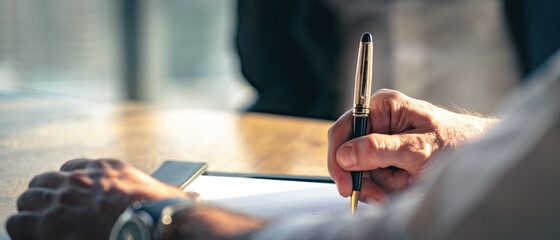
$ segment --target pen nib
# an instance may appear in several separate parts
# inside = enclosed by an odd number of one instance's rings
[[[354,215],[357,208],[359,196],[359,191],[353,191],[351,197],[351,214]]]

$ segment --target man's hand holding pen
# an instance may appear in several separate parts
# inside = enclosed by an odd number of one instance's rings
[[[404,189],[409,186],[412,179],[422,173],[425,165],[435,153],[449,147],[457,147],[482,135],[497,120],[452,112],[423,101],[411,98],[397,91],[382,89],[373,94],[370,101],[369,122],[369,130],[368,135],[350,140],[352,131],[353,115],[351,110],[342,115],[329,130],[328,137],[328,168],[330,175],[335,182],[341,196],[348,197],[352,192],[352,181],[349,171],[363,171],[361,190],[359,198],[360,202],[380,202],[387,201],[387,194]]]

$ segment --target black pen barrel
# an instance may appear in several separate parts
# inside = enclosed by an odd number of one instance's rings
[[[371,89],[373,65],[373,39],[370,34],[366,32],[362,36],[359,47],[358,54],[355,81],[353,109],[353,115],[354,119],[352,133],[352,138],[360,137],[367,134],[367,127],[369,112]],[[353,186],[353,190],[350,197],[351,201],[351,212],[353,215],[357,207],[362,178],[362,171],[351,171],[351,174]]]
[[[367,134],[367,131],[368,117],[359,117],[355,116],[353,119],[353,124],[352,139],[363,136]]]
[[[355,191],[360,191],[361,189],[361,185],[362,171],[351,171],[351,175],[353,184],[353,186],[352,190]]]
[[[363,136],[367,134],[367,128],[368,118],[366,117],[354,117],[352,139],[355,138]],[[355,191],[360,191],[361,187],[361,185],[362,171],[351,171],[351,174],[353,186],[352,190]]]

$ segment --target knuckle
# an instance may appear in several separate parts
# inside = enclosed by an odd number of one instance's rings
[[[114,168],[118,168],[123,166],[124,164],[123,162],[117,159],[107,158],[109,159],[102,159],[100,160],[106,163],[110,166]]]
[[[58,185],[62,183],[65,179],[65,175],[59,172],[45,172],[47,173],[43,173],[36,176],[30,181],[28,186],[29,188],[41,186],[46,187],[53,187]]]
[[[337,127],[334,125],[333,125],[328,129],[327,136],[327,140],[329,144],[335,144],[333,143],[337,142],[337,138],[340,138],[337,133]]]
[[[387,89],[381,89],[374,94],[370,101],[371,107],[376,111],[391,111],[397,109],[400,103],[404,101],[405,95],[398,91]]]
[[[92,179],[90,175],[90,172],[87,172],[83,170],[75,170],[77,171],[73,171],[69,176],[69,179],[70,183],[79,185],[80,186],[88,187],[92,185],[93,183]]]
[[[383,143],[376,138],[375,137],[372,137],[368,138],[364,138],[366,139],[360,142],[364,142],[362,144],[358,144],[358,146],[363,145],[367,150],[367,157],[371,159],[376,159],[376,157],[383,146]]]
[[[83,178],[88,177],[88,173],[85,171],[76,170],[71,173],[70,172],[69,179],[72,181],[78,181],[82,179]]]
[[[330,126],[327,132],[327,134],[329,138],[331,137],[335,138],[341,136],[339,135],[343,135],[341,133],[348,124],[351,123],[352,115],[352,110],[348,110],[341,116],[339,118],[335,123]]]
[[[28,187],[33,187],[38,185],[43,182],[44,182],[47,173],[44,173],[37,175],[32,178],[29,183]]]
[[[423,160],[428,158],[429,155],[428,155],[426,151],[421,148],[417,147],[410,147],[410,148],[406,150],[412,153],[411,155],[410,153],[411,159],[409,159],[411,163],[424,161]]]
[[[341,120],[339,120],[335,122],[335,123],[330,126],[327,132],[328,137],[334,137],[339,134],[339,133],[341,126]]]
[[[410,142],[406,144],[400,149],[404,154],[399,155],[404,157],[404,162],[406,162],[408,166],[409,170],[414,171],[412,172],[418,171],[431,156],[433,151],[431,150],[433,149],[431,145],[423,140],[421,137],[417,137],[417,138]]]
[[[327,136],[330,138],[334,133],[336,127],[335,125],[337,124],[334,124],[330,126],[327,132]]]
[[[28,204],[31,201],[35,200],[37,197],[38,196],[37,191],[29,190],[21,194],[18,198],[16,204],[18,208],[19,209],[24,206]]]
[[[38,190],[29,190],[23,193],[17,200],[16,205],[19,211],[26,210],[37,210],[42,208],[48,205],[52,202],[53,196],[52,192],[49,190],[42,189]]]
[[[431,156],[431,146],[427,143],[421,143],[420,149],[418,151],[418,160],[422,162],[423,162]]]
[[[67,171],[84,168],[86,166],[87,166],[90,161],[93,161],[90,159],[83,158],[79,158],[77,159],[73,159],[68,161],[61,166],[60,170],[63,171]]]
[[[390,89],[385,89],[385,88],[377,91],[374,95],[389,99],[398,99],[404,97],[402,96],[406,96],[404,94],[398,91]]]
[[[16,204],[18,211],[20,211],[25,208],[25,207],[30,199],[26,196],[24,195],[28,192],[24,192],[17,200]]]
[[[86,169],[101,169],[105,167],[105,165],[102,159],[96,159],[88,162]]]
[[[115,159],[108,158],[104,158],[102,159],[98,159],[94,160],[90,163],[88,167],[96,169],[120,169],[124,167],[125,165],[124,163],[119,160]]]
[[[423,161],[429,158],[431,154],[432,146],[421,137],[419,135],[416,139],[415,144],[416,159],[415,160],[419,161]]]
[[[37,195],[38,190],[28,190],[24,192],[19,196],[18,201],[18,202],[24,200],[31,198],[35,198]]]
[[[391,89],[383,88],[382,88],[378,90],[373,94],[375,95],[379,95],[392,91]]]

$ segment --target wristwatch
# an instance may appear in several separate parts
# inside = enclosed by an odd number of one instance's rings
[[[174,198],[158,201],[136,201],[129,205],[127,209],[121,214],[113,226],[109,239],[112,240],[161,240],[163,232],[168,225],[172,223],[173,219],[179,216],[183,213],[196,206],[196,202],[183,198]]]

